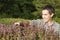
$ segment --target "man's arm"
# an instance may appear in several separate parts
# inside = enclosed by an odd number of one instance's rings
[[[34,26],[39,25],[40,25],[40,21],[42,21],[38,19],[36,20],[24,20],[19,22],[15,22],[14,25],[21,25],[19,26],[26,25],[33,25],[31,26],[36,25]]]
[[[15,22],[14,25],[19,26],[29,25],[30,23],[30,21],[28,20],[23,20],[19,22]]]

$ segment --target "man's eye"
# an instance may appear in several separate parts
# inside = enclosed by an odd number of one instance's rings
[[[48,15],[46,14],[41,14],[44,15]]]
[[[48,14],[43,14],[46,15]]]

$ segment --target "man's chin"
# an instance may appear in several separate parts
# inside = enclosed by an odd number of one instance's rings
[[[49,21],[46,20],[43,20],[45,23]]]

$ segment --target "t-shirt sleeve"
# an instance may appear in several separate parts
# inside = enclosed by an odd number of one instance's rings
[[[59,37],[60,35],[60,24],[59,27],[59,31],[58,29],[59,33]]]
[[[31,20],[30,23],[32,25],[40,25],[41,21],[42,20],[38,19],[36,20]]]

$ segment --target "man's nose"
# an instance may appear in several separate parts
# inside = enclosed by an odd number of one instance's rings
[[[45,18],[44,14],[42,17]]]

